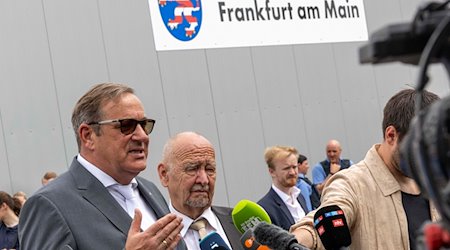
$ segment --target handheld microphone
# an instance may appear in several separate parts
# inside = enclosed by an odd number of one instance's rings
[[[321,208],[315,213],[314,218],[314,226],[317,231],[322,242],[326,249],[340,249],[343,247],[348,247],[351,243],[351,236],[343,210],[339,206],[335,205],[332,205]]]
[[[448,249],[450,246],[450,233],[441,225],[437,223],[428,222],[424,223],[416,240],[417,249],[426,249],[431,250]]]
[[[298,243],[294,235],[289,233],[285,230],[275,225],[269,224],[265,222],[261,222],[255,227],[254,231],[254,235],[257,241],[262,244],[267,246],[275,250],[305,250],[309,249]]]
[[[270,248],[261,244],[255,240],[253,233],[253,228],[262,221],[266,222],[271,223],[270,217],[267,213],[261,206],[256,203],[249,200],[240,200],[235,206],[232,212],[232,216],[233,222],[238,231],[243,234],[240,239],[241,244],[245,250],[265,250]]]
[[[240,240],[241,244],[244,248],[246,250],[270,250],[270,248],[264,245],[262,245],[255,239],[254,234],[252,229],[249,229],[241,236]]]
[[[232,219],[235,226],[238,230],[240,232],[243,234],[248,230],[253,228],[262,221],[266,222],[271,223],[270,217],[267,213],[261,206],[256,203],[249,200],[242,200],[237,203],[232,212]]]
[[[221,236],[216,232],[211,232],[203,238],[200,242],[200,249],[203,250],[230,250],[230,249]]]

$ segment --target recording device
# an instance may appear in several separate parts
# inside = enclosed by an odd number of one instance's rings
[[[343,210],[339,206],[335,205],[330,206],[322,207],[315,213],[314,218],[314,226],[317,231],[322,243],[327,250],[331,249],[333,250],[337,249],[341,249],[350,245],[351,243],[351,237],[347,222]]]
[[[423,226],[422,235],[418,238],[423,238],[423,245],[418,245],[419,249],[429,245],[437,249],[447,244],[444,236],[450,232],[450,97],[446,97],[425,108],[421,107],[422,99],[422,94],[428,82],[427,72],[429,64],[440,62],[444,65],[450,76],[450,14],[449,1],[443,2],[432,2],[419,9],[413,21],[408,24],[392,25],[373,34],[370,39],[370,43],[359,50],[360,62],[372,64],[396,61],[419,65],[419,75],[415,89],[419,93],[416,102],[415,118],[411,122],[409,129],[400,146],[402,172],[416,180],[424,195],[431,199],[434,203],[441,215],[441,222]]]
[[[443,228],[442,226],[437,223],[427,222],[422,227],[423,235],[417,238],[417,242],[420,249],[417,250],[438,250],[444,248],[449,250],[450,244],[450,233]]]
[[[211,232],[203,238],[200,242],[200,249],[203,250],[230,250],[230,249],[225,242],[221,236],[216,232]]]
[[[232,211],[232,219],[235,226],[239,232],[243,233],[250,229],[254,228],[256,225],[262,221],[267,221],[265,222],[271,223],[271,219],[265,210],[261,206],[256,203],[249,200],[244,199],[237,203]]]
[[[264,221],[268,223],[271,223],[270,217],[267,213],[261,206],[256,203],[249,200],[240,200],[235,206],[232,212],[232,219],[235,226],[243,235],[241,236],[240,241],[244,249],[253,250],[265,250],[270,249],[266,246],[262,245],[257,241],[255,239],[253,232],[253,228],[261,222]]]
[[[265,222],[261,222],[255,227],[254,232],[255,237],[257,241],[264,245],[266,245],[271,248],[275,250],[305,250],[309,249],[298,243],[294,235],[279,227],[275,225],[269,224]]]
[[[241,237],[240,240],[241,244],[245,250],[270,250],[270,248],[264,245],[262,245],[257,241],[256,241],[253,230],[252,229],[248,229]]]
[[[359,58],[361,63],[370,63],[375,64],[398,61],[409,64],[417,65],[421,55],[424,50],[425,46],[434,30],[448,14],[447,2],[444,3],[432,2],[425,5],[419,9],[412,22],[393,24],[375,32],[370,37],[370,43],[360,48],[359,53]],[[450,40],[447,39],[439,54],[432,58],[432,62],[438,62],[441,56],[449,57],[450,53]]]

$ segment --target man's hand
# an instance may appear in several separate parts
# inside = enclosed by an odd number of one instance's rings
[[[158,220],[146,230],[142,232],[140,230],[142,218],[142,214],[139,209],[135,209],[135,215],[130,228],[127,239],[125,249],[128,250],[132,250],[136,249],[143,250],[147,249],[152,250],[157,250],[174,249],[177,245],[181,238],[180,232],[183,227],[182,219],[173,214],[168,214]]]

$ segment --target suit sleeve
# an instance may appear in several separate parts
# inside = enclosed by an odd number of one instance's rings
[[[20,213],[19,234],[20,248],[29,250],[52,249],[77,249],[73,235],[64,218],[58,208],[48,199],[42,195],[35,195],[29,198]]]

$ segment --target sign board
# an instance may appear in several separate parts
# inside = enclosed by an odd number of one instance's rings
[[[151,17],[156,49],[157,51],[191,49],[224,48],[237,47],[321,43],[364,41],[368,38],[363,0],[148,0]]]

